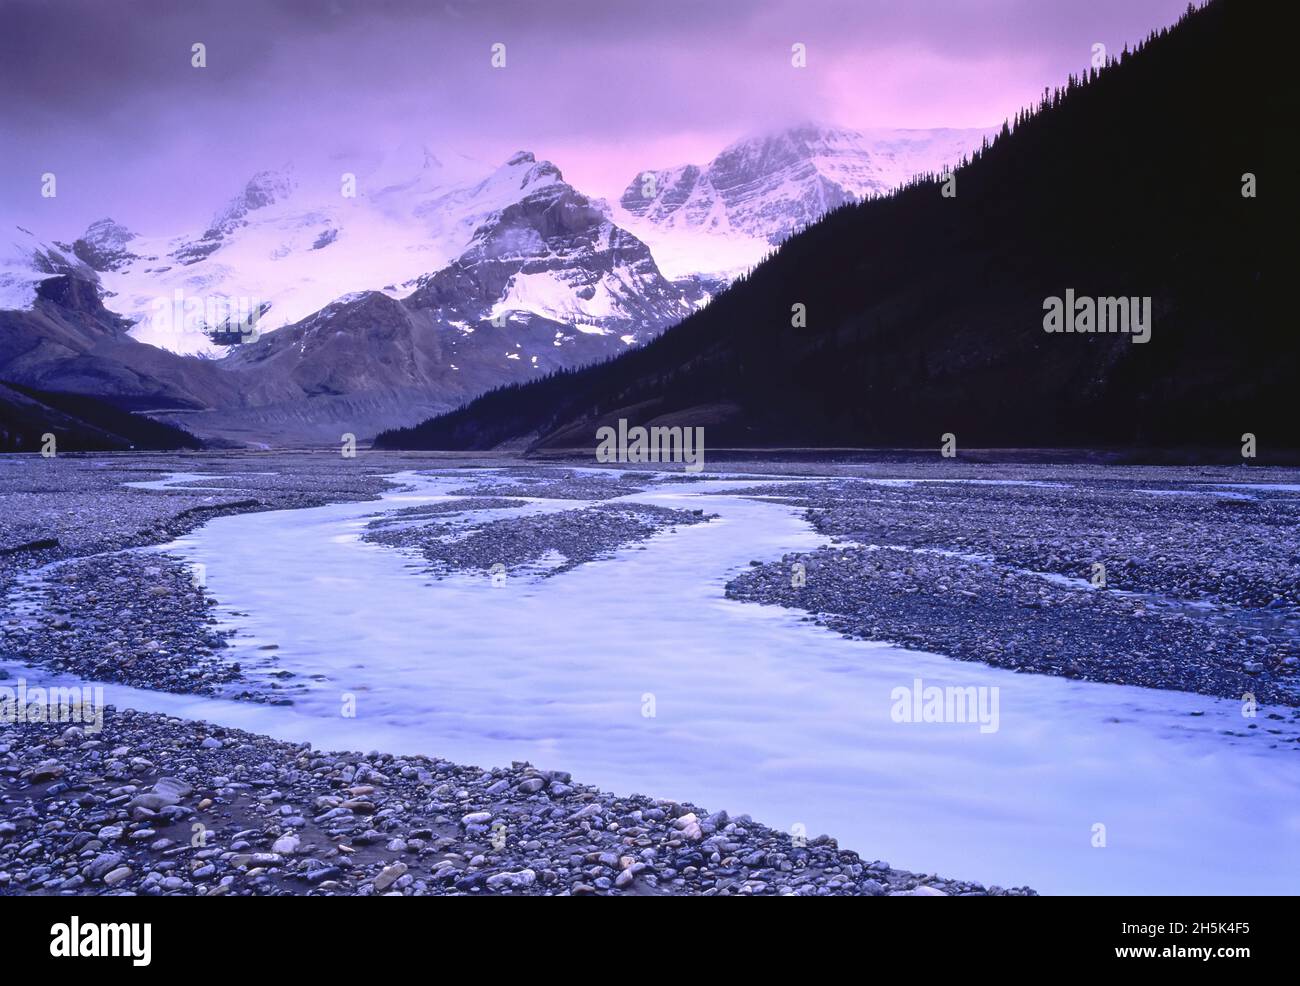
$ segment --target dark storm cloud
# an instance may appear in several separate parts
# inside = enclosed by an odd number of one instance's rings
[[[600,2],[428,2],[424,0],[235,0],[190,2],[79,0],[0,0],[0,133],[6,152],[0,167],[5,214],[81,223],[106,212],[157,226],[188,223],[191,211],[206,212],[254,168],[418,139],[492,160],[524,146],[554,158],[571,179],[608,194],[637,169],[710,154],[738,133],[802,117],[862,126],[969,126],[996,123],[1047,86],[1085,65],[1093,41],[1117,48],[1176,18],[1181,0],[1097,0],[1056,4],[1033,0],[866,0],[834,4],[824,0]],[[60,173],[60,202],[31,202],[34,176],[48,169]],[[508,70],[491,70],[488,49],[495,41],[507,44]],[[796,72],[788,62],[795,41],[808,45],[809,68]],[[208,68],[191,68],[190,46],[206,44]]]

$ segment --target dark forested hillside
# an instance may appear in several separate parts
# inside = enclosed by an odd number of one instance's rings
[[[1300,335],[1279,304],[1284,281],[1294,277],[1295,163],[1284,154],[1296,118],[1295,85],[1269,43],[1283,33],[1274,8],[1251,0],[1214,0],[1103,69],[1072,79],[1009,124],[1002,136],[955,173],[955,197],[944,197],[940,176],[921,179],[889,197],[841,208],[784,244],[746,279],[651,344],[607,363],[488,394],[453,413],[378,438],[388,448],[486,448],[524,437],[533,447],[592,446],[597,425],[614,420],[705,425],[708,445],[935,445],[949,431],[965,446],[1233,444],[1250,431],[1266,446],[1298,446],[1294,387],[1300,379]],[[1048,334],[1043,327],[1043,301],[1071,289],[1081,296],[1151,297],[1153,333],[1144,345],[1123,334]],[[792,326],[794,305],[806,305],[807,327]],[[1254,176],[1256,197],[1242,195],[1247,174]]]
[[[41,391],[11,383],[0,382],[0,452],[40,452],[46,435],[54,435],[57,452],[200,449],[204,445],[194,436],[180,429],[131,412],[104,400],[82,395]]]

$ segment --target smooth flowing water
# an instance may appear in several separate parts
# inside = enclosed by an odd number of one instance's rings
[[[824,544],[793,507],[735,496],[751,480],[667,484],[625,499],[719,514],[711,523],[685,527],[549,579],[460,576],[434,581],[412,555],[358,539],[374,516],[441,499],[468,481],[464,472],[453,477],[403,474],[404,489],[373,502],[222,517],[163,549],[202,564],[224,620],[239,628],[234,657],[253,667],[272,653],[305,689],[288,708],[107,688],[108,701],[216,721],[326,748],[420,752],[487,766],[518,760],[571,771],[579,781],[746,813],[774,827],[835,834],[841,845],[901,867],[1006,886],[1028,884],[1046,893],[1290,893],[1300,872],[1300,757],[1293,744],[1245,733],[1238,703],[1192,695],[1020,674],[886,645],[847,640],[802,620],[798,612],[725,600],[723,583],[749,563]],[[919,679],[928,685],[999,689],[998,729],[985,733],[975,723],[904,723],[891,718],[891,692]],[[533,500],[528,511],[576,509],[584,503]]]

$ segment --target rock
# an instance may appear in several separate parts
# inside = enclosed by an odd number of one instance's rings
[[[259,852],[236,854],[230,858],[229,863],[232,867],[238,868],[247,866],[254,867],[262,867],[280,865],[284,862],[283,857],[276,853]]]
[[[300,838],[294,833],[289,833],[282,836],[275,841],[272,846],[272,851],[277,854],[292,855],[297,852],[301,844]]]
[[[385,867],[373,882],[376,892],[383,892],[408,871],[406,863],[398,862]]]
[[[699,841],[703,839],[703,831],[695,813],[688,813],[674,820],[674,826],[684,838],[690,841]]]
[[[924,885],[920,885],[909,891],[898,891],[890,893],[889,896],[949,896],[946,893],[933,887]]]
[[[492,888],[500,888],[505,887],[516,889],[531,887],[536,881],[536,873],[531,868],[515,872],[502,872],[487,877],[486,884]]]
[[[86,866],[85,875],[92,880],[101,879],[105,874],[118,867],[126,860],[124,854],[119,852],[107,852],[99,855]]]
[[[168,777],[161,777],[153,786],[154,793],[170,798],[174,798],[176,803],[193,793],[193,789],[191,785],[179,779]]]
[[[49,759],[42,762],[33,769],[30,780],[34,783],[60,778],[65,772],[66,768],[56,760]]]
[[[115,885],[121,882],[130,876],[132,872],[131,868],[127,866],[121,866],[107,873],[103,878],[104,883],[109,886]]]
[[[127,809],[142,808],[152,812],[157,812],[166,807],[176,804],[179,799],[173,799],[167,795],[151,792],[145,792],[134,797],[128,802]]]

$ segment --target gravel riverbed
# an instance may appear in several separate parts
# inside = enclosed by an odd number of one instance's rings
[[[476,894],[931,895],[1032,894],[903,871],[839,848],[830,837],[775,831],[747,818],[639,795],[617,796],[521,763],[486,769],[425,757],[325,752],[215,725],[109,707],[101,731],[32,721],[0,726],[0,894]],[[1248,691],[1263,703],[1297,707],[1300,493],[1208,487],[1238,477],[1237,472],[1133,469],[1117,482],[1098,467],[971,467],[961,463],[819,466],[734,463],[725,475],[755,478],[747,494],[790,504],[833,544],[750,566],[727,585],[731,598],[799,608],[836,631],[1024,671],[1237,697]],[[678,527],[709,522],[707,513],[610,500],[658,488],[664,475],[634,471],[605,475],[492,460],[364,453],[353,461],[323,453],[8,457],[0,470],[0,655],[38,669],[143,688],[283,704],[293,687],[231,661],[202,581],[175,557],[152,550],[223,514],[377,499],[397,472],[425,468],[497,469],[469,474],[453,500],[392,511],[364,529],[367,541],[421,551],[435,572],[512,570],[545,577]],[[538,498],[574,501],[571,510],[476,520],[478,510],[513,511]],[[173,473],[200,474],[159,489],[128,487]],[[760,473],[787,473],[790,482],[768,482]],[[1105,587],[1087,583],[1104,564]]]
[[[265,695],[231,686],[244,680],[240,664],[220,659],[230,632],[217,629],[210,610],[215,604],[198,583],[199,576],[180,560],[164,554],[127,551],[58,563],[11,595],[3,612],[5,619],[0,628],[0,652],[25,663],[89,680],[121,683],[145,689],[267,700]]]
[[[839,848],[831,837],[778,832],[744,817],[639,795],[618,796],[521,763],[484,770],[428,757],[326,752],[214,725],[109,706],[101,730],[29,721],[0,726],[0,894],[353,895],[489,894],[920,895],[1032,894],[899,870]],[[212,600],[191,568],[162,552],[133,550],[166,543],[221,514],[377,498],[393,473],[421,465],[403,456],[368,456],[360,463],[329,455],[256,456],[200,454],[169,456],[10,457],[0,478],[0,654],[37,668],[143,688],[272,702],[290,700],[222,655],[226,634],[211,621]],[[709,521],[704,512],[629,503],[578,506],[571,511],[473,523],[473,511],[517,508],[527,497],[599,502],[643,491],[663,477],[632,472],[612,477],[522,468],[475,480],[463,499],[396,510],[368,528],[373,541],[420,549],[441,570],[540,567],[541,576],[570,568],[675,527]],[[150,490],[123,486],[128,482],[156,482],[170,473],[202,474]]]
[[[617,796],[576,782],[564,772],[536,770],[523,762],[487,770],[427,757],[395,757],[379,753],[325,753],[241,731],[110,707],[98,734],[77,726],[22,724],[0,731],[0,894],[311,895],[918,895],[1032,894],[893,869],[839,848],[831,837],[780,833],[744,817],[639,795]]]
[[[395,526],[386,521],[372,521],[365,540],[386,545],[419,550],[436,574],[464,571],[490,572],[500,565],[499,571],[513,573],[531,566],[542,577],[554,576],[665,531],[710,520],[702,510],[676,510],[653,505],[631,503],[599,504],[595,506],[466,525],[436,522]],[[455,502],[438,506],[453,507]]]
[[[800,507],[815,529],[832,539],[834,546],[753,566],[727,583],[730,598],[807,610],[820,623],[848,636],[883,641],[1027,672],[1239,698],[1252,694],[1258,702],[1300,707],[1300,493],[1286,489],[1237,491],[1158,476],[1136,481],[1098,481],[1085,473],[1084,479],[1017,485],[929,482],[886,484],[847,480],[821,484],[767,484],[747,492]]]

